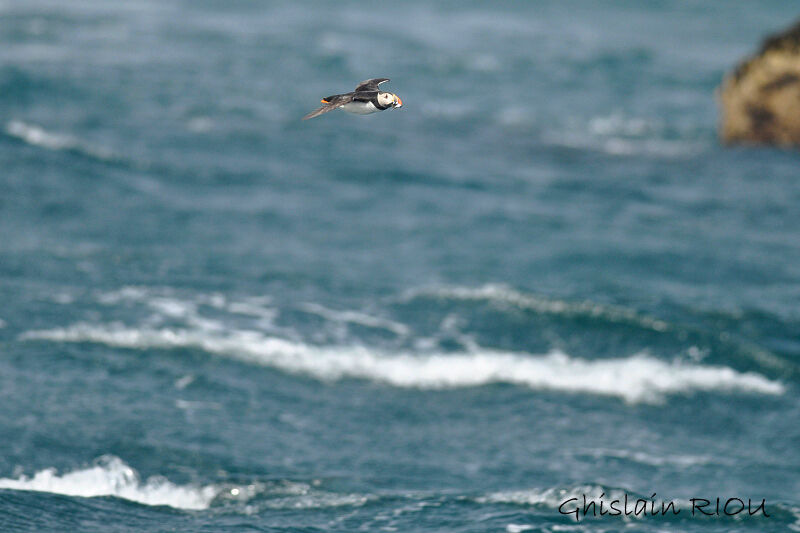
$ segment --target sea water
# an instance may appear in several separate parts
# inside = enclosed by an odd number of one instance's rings
[[[659,531],[800,530],[800,156],[796,152],[719,146],[714,92],[724,76],[769,33],[789,25],[798,14],[790,3],[677,1],[393,2],[91,1],[2,0],[0,8],[0,525],[3,531]],[[345,92],[371,77],[390,77],[386,88],[403,98],[404,108],[358,118],[338,111],[302,123],[324,95]]]

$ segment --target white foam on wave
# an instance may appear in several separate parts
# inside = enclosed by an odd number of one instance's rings
[[[262,297],[250,297],[243,301],[230,301],[224,296],[218,293],[196,296],[190,299],[182,298],[172,295],[170,290],[156,290],[140,287],[130,286],[114,291],[97,294],[97,301],[104,305],[115,306],[122,304],[144,304],[155,312],[151,319],[157,321],[167,318],[183,320],[187,325],[200,329],[224,329],[223,322],[204,317],[199,310],[202,305],[232,314],[249,316],[259,319],[260,326],[274,328],[274,321],[278,313],[276,309],[269,306],[270,298]]]
[[[300,309],[308,313],[314,314],[332,322],[350,323],[374,329],[383,329],[391,332],[398,336],[406,336],[410,333],[409,329],[406,325],[390,320],[372,316],[364,313],[351,311],[336,311],[314,303],[308,303],[300,305]]]
[[[567,487],[538,488],[510,491],[501,491],[488,494],[474,499],[479,504],[503,504],[549,508],[556,509],[561,513],[580,513],[586,504],[594,503],[594,507],[590,507],[584,512],[586,516],[598,516],[597,513],[601,513],[600,507],[603,503],[607,512],[611,504],[616,501],[615,508],[621,510],[626,513],[623,518],[643,518],[646,513],[634,513],[638,501],[653,502],[654,508],[658,509],[671,502],[675,509],[681,509],[681,502],[677,500],[641,497],[619,488],[608,488],[597,485],[586,484]]]
[[[602,116],[596,116],[589,120],[588,127],[589,131],[593,134],[599,136],[622,135],[632,137],[638,137],[653,133],[659,130],[663,129],[663,124],[639,117],[627,117],[617,114]]]
[[[402,387],[432,389],[478,386],[494,383],[508,383],[538,389],[618,397],[630,403],[660,403],[667,395],[703,391],[756,393],[774,395],[782,394],[785,389],[783,384],[752,372],[742,373],[727,367],[703,365],[679,361],[669,362],[642,353],[630,357],[596,360],[575,358],[558,351],[537,355],[480,348],[458,353],[387,353],[360,346],[316,346],[269,336],[256,331],[236,330],[225,332],[214,330],[155,328],[131,328],[120,325],[77,324],[66,328],[30,331],[21,336],[22,340],[46,340],[58,342],[87,342],[134,349],[153,349],[192,348],[323,380],[350,378],[366,379]]]
[[[618,489],[608,489],[595,485],[581,485],[572,487],[560,488],[533,489],[510,491],[501,491],[488,494],[474,499],[477,503],[490,504],[504,503],[508,504],[538,506],[557,508],[565,501],[574,498],[582,499],[585,494],[587,501],[598,499],[602,495],[608,500],[624,498],[625,493]]]
[[[62,151],[63,150],[73,150],[96,158],[106,160],[111,159],[115,156],[110,150],[103,148],[89,145],[81,140],[69,135],[50,132],[36,125],[30,124],[17,120],[12,120],[7,123],[5,129],[6,133],[11,136],[21,140],[28,144],[52,150]]]
[[[406,301],[422,296],[465,301],[484,301],[497,306],[508,306],[531,311],[542,314],[551,314],[561,316],[588,316],[600,318],[608,321],[631,323],[647,329],[663,332],[670,329],[670,325],[666,322],[639,314],[629,309],[599,304],[591,301],[577,302],[570,302],[542,297],[523,293],[501,284],[489,284],[475,288],[461,287],[446,287],[430,289],[416,290],[408,293],[403,297]]]
[[[506,531],[509,533],[520,533],[525,531],[534,530],[535,526],[528,524],[517,524],[511,523],[506,526]]]
[[[640,155],[672,158],[692,156],[702,152],[708,145],[706,141],[697,138],[693,132],[689,131],[684,132],[683,138],[668,138],[666,133],[667,125],[661,121],[643,117],[630,117],[617,114],[612,114],[582,119],[569,120],[559,129],[552,129],[542,137],[546,144],[584,150],[594,150],[616,156],[629,156]]]
[[[636,450],[621,450],[596,450],[590,454],[596,458],[611,458],[629,460],[640,464],[659,467],[667,465],[682,468],[688,468],[698,466],[713,464],[718,464],[722,462],[719,458],[715,459],[710,456],[702,455],[678,454],[654,454]]]
[[[275,498],[264,501],[263,506],[270,509],[318,509],[336,507],[359,507],[369,502],[374,496],[355,494],[337,494],[321,492],[315,492],[294,497],[284,498]]]
[[[185,486],[177,485],[162,477],[151,477],[146,482],[142,482],[137,472],[120,459],[113,456],[104,456],[97,460],[93,466],[60,475],[52,468],[39,471],[31,477],[22,476],[16,479],[0,478],[0,489],[25,490],[84,497],[112,496],[148,505],[164,505],[179,509],[196,510],[207,509],[215,497],[223,490],[214,486]]]
[[[642,512],[634,513],[638,502],[642,501],[653,504],[657,510],[670,503],[677,509],[681,509],[681,500],[659,498],[657,494],[649,497],[637,495],[619,488],[608,488],[598,485],[586,484],[568,487],[538,488],[510,491],[501,491],[488,494],[474,499],[477,503],[486,504],[507,504],[524,506],[543,507],[557,510],[562,513],[568,513],[581,512],[585,505],[594,502],[594,507],[590,507],[584,512],[586,516],[597,516],[601,512],[600,507],[603,503],[607,512],[610,505],[616,501],[615,508],[625,512],[624,518],[642,518],[647,514]]]
[[[563,133],[548,133],[542,138],[547,144],[558,147],[601,152],[613,156],[646,156],[670,158],[690,157],[701,153],[706,145],[699,141],[656,139],[635,139],[620,137],[594,137],[581,133],[561,132]]]

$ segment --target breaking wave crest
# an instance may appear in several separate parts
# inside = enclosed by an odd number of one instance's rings
[[[6,134],[34,146],[57,151],[70,151],[94,158],[106,161],[114,159],[114,154],[108,149],[91,145],[70,135],[51,132],[36,125],[16,120],[7,122],[5,129]]]
[[[476,503],[491,504],[507,504],[531,506],[541,506],[551,508],[557,508],[566,500],[573,498],[580,498],[585,495],[587,499],[598,498],[604,493],[610,500],[616,498],[624,498],[625,492],[619,489],[611,489],[596,485],[581,485],[565,488],[555,488],[501,491],[492,493],[476,498]]]
[[[54,468],[42,470],[30,477],[22,476],[16,479],[0,478],[0,489],[22,490],[44,492],[73,496],[87,497],[112,496],[152,506],[163,505],[179,509],[196,510],[207,509],[213,500],[223,489],[213,486],[187,486],[177,485],[162,477],[152,477],[143,483],[137,472],[116,456],[103,456],[88,468],[77,470],[59,475]]]
[[[546,315],[552,315],[568,317],[591,317],[614,323],[624,323],[659,332],[668,331],[672,326],[667,322],[646,316],[626,308],[604,305],[589,301],[571,302],[526,294],[501,284],[488,284],[477,288],[457,287],[447,287],[413,291],[406,294],[404,299],[408,301],[417,298],[431,298],[460,301],[484,302],[499,307],[512,307]]]
[[[44,492],[68,496],[87,497],[111,496],[151,506],[165,506],[186,510],[204,510],[222,505],[243,504],[250,511],[257,509],[316,509],[347,506],[355,507],[363,505],[375,497],[369,495],[327,492],[318,488],[318,482],[307,483],[284,480],[280,481],[256,482],[246,485],[216,484],[203,486],[195,485],[178,485],[160,476],[149,477],[144,483],[137,472],[118,457],[111,455],[106,455],[99,458],[89,467],[61,474],[53,467],[35,473],[32,477],[0,478],[0,489]]]
[[[539,355],[479,348],[457,353],[425,353],[383,352],[360,346],[318,346],[268,336],[256,331],[236,330],[225,332],[217,330],[154,328],[131,328],[120,325],[77,324],[66,328],[30,331],[22,335],[22,340],[44,340],[58,342],[85,342],[132,349],[158,349],[191,348],[322,380],[349,378],[366,379],[400,387],[432,389],[478,386],[496,383],[505,383],[526,386],[532,389],[592,394],[619,398],[630,403],[660,403],[669,395],[704,391],[754,393],[773,395],[783,394],[784,384],[751,372],[742,373],[728,367],[703,365],[678,361],[668,362],[643,353],[628,357],[593,360],[575,358],[557,350]]]

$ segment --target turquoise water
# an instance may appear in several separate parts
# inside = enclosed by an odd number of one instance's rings
[[[800,529],[800,190],[798,153],[766,149],[724,149],[717,144],[715,90],[725,73],[769,32],[787,26],[797,14],[787,2],[478,2],[308,3],[0,0],[0,491],[0,529],[11,531],[701,531]],[[362,79],[386,76],[404,108],[362,117],[336,112],[301,123],[324,95],[351,90]],[[575,516],[575,503],[625,501],[674,502],[681,514]],[[691,498],[764,502],[766,514],[692,515]]]

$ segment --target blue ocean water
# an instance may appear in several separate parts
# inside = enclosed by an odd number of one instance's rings
[[[662,531],[800,531],[800,153],[767,149],[723,148],[717,142],[714,92],[725,72],[798,14],[791,3],[703,1],[335,2],[0,0],[0,436],[0,528],[4,531]],[[362,117],[336,112],[301,123],[324,95],[351,90],[362,79],[386,76],[404,108]],[[627,499],[675,504],[681,513],[598,515]],[[723,513],[730,497],[765,505],[764,513]],[[691,498],[723,502],[719,515],[692,514]]]

